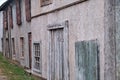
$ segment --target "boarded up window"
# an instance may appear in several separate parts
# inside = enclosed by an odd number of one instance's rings
[[[8,29],[8,18],[7,11],[3,11],[3,25],[6,30]]]
[[[12,10],[12,6],[9,6],[9,25],[12,29],[13,27],[13,21]]]
[[[16,17],[17,23],[19,26],[22,22],[21,21],[21,8],[20,1],[22,0],[15,0],[16,2]]]
[[[25,0],[25,5],[26,17],[26,21],[29,21],[27,22],[31,21],[31,0]]]
[[[38,72],[41,72],[41,64],[42,66],[41,61],[41,56],[40,43],[34,43],[34,70]]]
[[[75,52],[76,58],[75,58],[76,60],[76,72],[77,70],[76,75],[76,80],[100,80],[99,77],[99,56],[98,45],[96,41],[84,41],[80,42],[76,42],[75,44],[75,48],[76,54]]]
[[[51,4],[53,2],[50,0],[41,0],[41,6],[45,6]]]

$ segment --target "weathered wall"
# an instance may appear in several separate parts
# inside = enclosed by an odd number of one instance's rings
[[[12,8],[13,12],[12,10],[13,14],[13,29],[11,29],[11,38],[14,38],[15,40],[15,47],[16,55],[13,55],[13,58],[16,58],[14,59],[20,61],[21,65],[27,67],[29,67],[29,52],[27,51],[29,51],[28,47],[29,49],[28,44],[28,33],[32,31],[31,30],[30,22],[28,22],[30,23],[26,22],[25,7],[25,0],[21,0],[21,11],[22,19],[22,23],[19,27],[19,25],[17,25],[16,18],[16,6],[14,0],[12,3],[13,8],[12,6],[13,10]],[[24,37],[24,44],[25,42],[24,46],[25,50],[24,48],[24,56],[22,59],[21,54],[20,48],[21,50],[20,46],[21,48],[20,43],[20,37]]]
[[[3,19],[2,12],[0,12],[0,13],[0,41],[3,35],[2,36],[3,33],[3,23],[2,25],[3,21],[2,22]],[[0,42],[0,51],[2,51],[2,45],[1,41]]]
[[[64,6],[72,3],[85,1],[87,0],[68,0],[70,1],[66,0],[51,0],[52,2],[52,4],[47,6],[45,6],[41,8],[41,1],[39,0],[31,0],[32,7],[31,12],[32,12],[32,16],[39,15],[37,14],[43,13],[56,9]]]
[[[3,35],[3,16],[1,11],[0,13],[0,51],[2,51],[2,44],[1,39]]]
[[[79,41],[88,40],[93,40],[97,39],[99,43],[100,47],[100,79],[103,80],[104,80],[104,0],[89,0],[87,1],[86,1],[70,7],[44,15],[39,16],[32,19],[31,28],[33,35],[34,35],[32,40],[33,44],[35,41],[41,41],[42,43],[42,77],[48,78],[47,77],[47,52],[49,55],[48,50],[48,44],[49,40],[47,32],[48,32],[47,27],[50,24],[58,23],[63,22],[66,20],[68,20],[69,24],[69,56],[70,74],[70,80],[75,80],[75,46],[75,42]],[[52,0],[56,3],[51,4],[51,5],[40,8],[40,6],[39,2],[32,0],[32,16],[34,16],[38,14],[43,11],[43,12],[49,10],[48,6],[50,9],[54,9],[50,7],[52,7],[59,6],[55,5],[60,3],[58,2],[61,0]],[[69,0],[71,1],[66,1],[66,3],[69,2],[74,1],[76,0]],[[39,9],[38,7],[39,5]]]
[[[119,45],[120,41],[120,1],[118,0],[116,0],[115,7],[115,18],[116,24],[115,22],[116,26],[115,29],[116,27],[116,80],[120,80],[120,43]]]
[[[116,32],[115,28],[116,30],[115,21],[115,0],[105,0],[105,5],[104,3],[105,7],[104,6],[105,10],[105,13],[104,11],[105,16],[104,21],[104,26],[105,30],[104,28],[105,34],[104,38],[105,44],[104,43],[105,48],[104,49],[105,53],[104,51],[105,58],[104,56],[105,60],[105,77],[104,75],[105,79],[106,80],[116,80],[116,70],[115,72],[116,68],[115,70],[116,66],[116,63],[115,65],[116,61],[116,57],[115,59],[116,51],[116,45],[115,47],[116,43],[115,40],[116,42],[116,37],[115,33],[116,35],[115,31]]]

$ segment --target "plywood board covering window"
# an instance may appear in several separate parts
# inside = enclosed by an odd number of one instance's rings
[[[41,2],[41,6],[45,6],[51,4],[52,2],[52,0],[40,0]]]
[[[9,6],[9,24],[12,29],[13,27],[13,19],[12,10],[12,6]]]
[[[40,43],[34,43],[34,70],[37,72],[41,73],[41,64],[42,66],[41,61],[41,52]]]
[[[24,38],[22,36],[20,39],[20,43],[21,53],[21,57],[24,57]]]
[[[76,42],[75,45],[75,54],[76,58],[75,56],[76,64],[76,79],[74,80],[100,80],[99,73],[100,73],[99,66],[99,50],[97,40],[89,40],[91,41],[86,41]]]
[[[3,12],[3,25],[6,30],[8,29],[8,19],[7,10],[6,10],[4,11]]]
[[[16,4],[16,16],[17,24],[20,25],[22,23],[21,18],[21,3],[20,5],[21,1],[22,0],[15,0]]]
[[[25,0],[25,5],[26,17],[26,21],[30,22],[31,20],[31,0]]]

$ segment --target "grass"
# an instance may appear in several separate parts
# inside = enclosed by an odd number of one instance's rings
[[[0,68],[2,70],[3,75],[7,76],[8,80],[38,80],[36,77],[31,76],[31,75],[27,74],[24,70],[23,68],[18,67],[18,66],[9,62],[6,58],[3,57],[2,54],[0,54]],[[41,80],[39,79],[39,80]]]

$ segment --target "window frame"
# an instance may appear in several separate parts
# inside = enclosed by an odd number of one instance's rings
[[[25,43],[24,37],[20,37],[20,46],[21,58],[24,58],[25,54],[24,55],[25,51],[25,47],[24,43]]]
[[[42,74],[42,53],[41,42],[37,42],[37,41],[33,43],[33,57],[34,57],[33,61],[34,59],[33,64],[33,71],[37,73]],[[35,65],[36,62],[35,57],[39,57],[39,69],[35,68],[36,64]],[[38,51],[35,51],[35,45],[39,45],[38,49],[39,47],[39,54],[38,52],[39,56],[36,56],[35,53],[36,52]]]
[[[40,1],[40,3],[41,7],[46,6],[52,4],[52,0],[47,1],[41,0]]]

